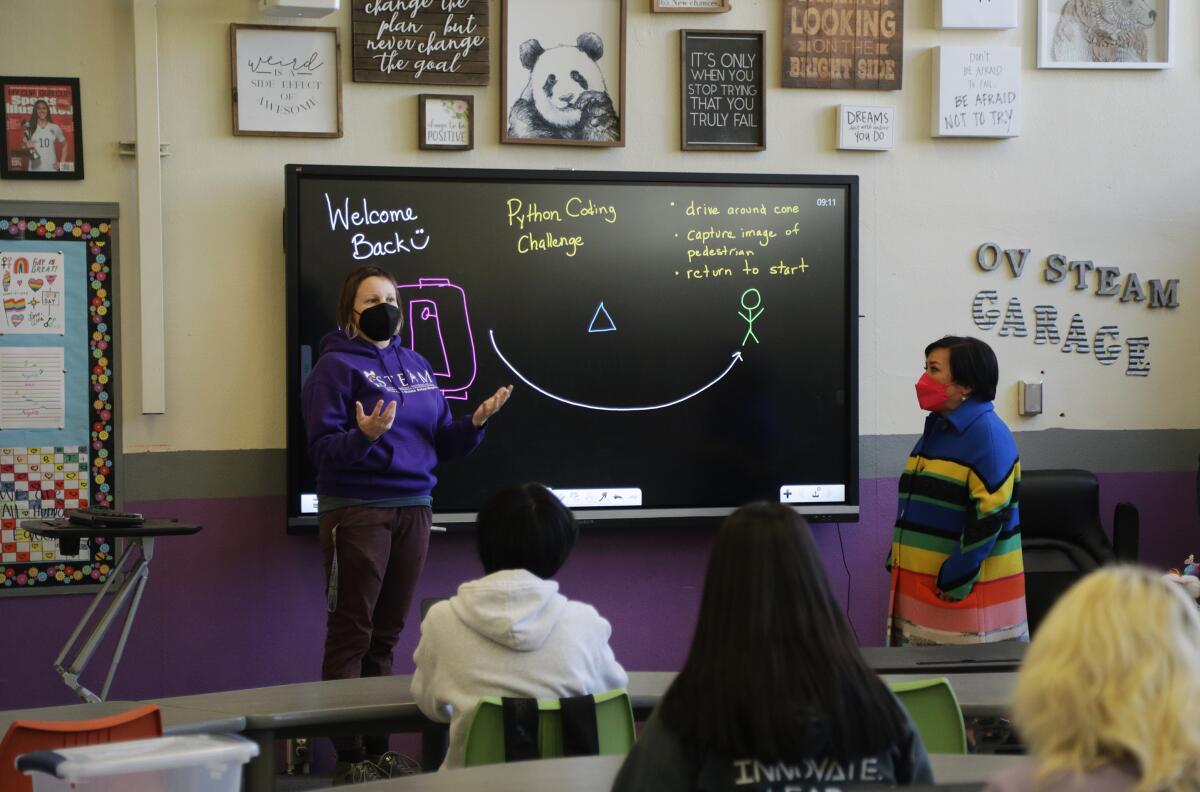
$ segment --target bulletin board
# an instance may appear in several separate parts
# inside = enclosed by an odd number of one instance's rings
[[[62,554],[57,541],[24,533],[17,525],[24,519],[62,517],[70,510],[87,506],[115,507],[117,490],[116,397],[116,314],[114,310],[117,204],[0,201],[0,296],[4,300],[0,322],[0,595],[88,589],[104,584],[115,564],[117,549],[111,537],[97,536],[80,542],[78,554]]]

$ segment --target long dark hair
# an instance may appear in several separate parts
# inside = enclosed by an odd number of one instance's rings
[[[845,618],[833,596],[807,523],[792,509],[777,503],[755,502],[736,510],[721,526],[709,562],[695,635],[686,662],[661,704],[664,723],[698,749],[730,757],[797,762],[820,755],[846,761],[877,755],[900,742],[906,720],[897,702],[862,657]]]
[[[35,102],[29,118],[25,124],[27,138],[31,137],[37,131],[38,123],[37,109],[40,104],[46,107],[46,119],[47,125],[53,123],[53,118],[51,109],[47,101],[43,99],[38,99]]]

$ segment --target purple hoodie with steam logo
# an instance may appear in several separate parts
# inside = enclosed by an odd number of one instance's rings
[[[339,330],[323,337],[319,359],[302,387],[301,403],[311,459],[317,469],[317,494],[323,496],[369,500],[429,496],[437,480],[433,471],[438,462],[462,458],[477,446],[485,433],[473,426],[470,414],[454,419],[427,361],[421,355],[402,346],[397,336],[382,350],[363,338],[348,338]],[[397,403],[395,419],[391,428],[372,443],[357,426],[355,402],[360,401],[368,415],[379,401]]]

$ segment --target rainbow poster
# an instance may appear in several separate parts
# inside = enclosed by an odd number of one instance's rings
[[[0,321],[0,334],[54,334],[61,335],[65,333],[65,302],[62,290],[62,279],[65,259],[63,252],[34,252],[5,250],[0,246],[0,297],[3,301],[3,317]]]

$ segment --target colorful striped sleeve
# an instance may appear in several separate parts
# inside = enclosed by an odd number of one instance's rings
[[[1007,525],[1020,476],[1020,462],[1015,460],[998,485],[990,486],[974,469],[969,473],[967,481],[970,503],[967,509],[964,529],[957,546],[943,562],[937,577],[937,588],[950,600],[960,600],[969,595],[981,574],[984,561],[993,554],[997,541]]]

